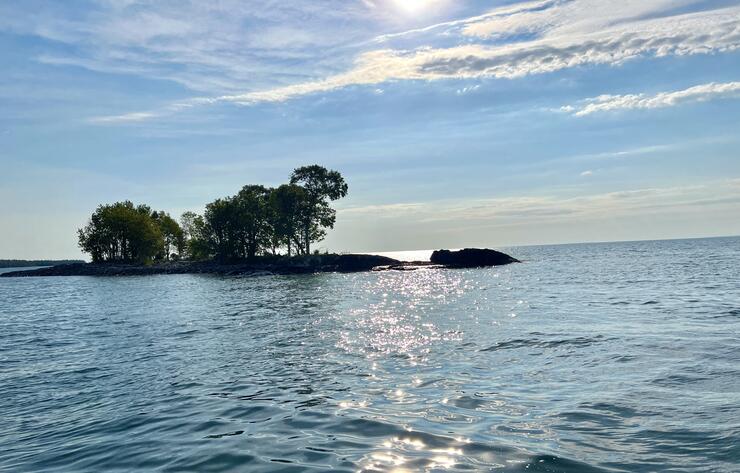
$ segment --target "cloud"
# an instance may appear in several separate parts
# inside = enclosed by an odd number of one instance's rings
[[[417,36],[442,30],[447,34],[464,32],[471,25],[502,17],[506,17],[526,14],[530,12],[556,6],[562,2],[562,0],[545,0],[543,1],[524,2],[513,6],[497,8],[487,13],[472,17],[456,20],[442,22],[419,28],[399,32],[380,35],[374,38],[373,42],[381,43],[390,41],[399,38],[403,38]]]
[[[646,188],[572,197],[564,196],[525,196],[489,199],[477,199],[453,201],[446,200],[421,203],[399,203],[342,209],[338,213],[343,220],[386,219],[404,221],[412,220],[419,223],[446,222],[510,223],[523,221],[532,222],[568,219],[610,217],[723,206],[728,205],[737,209],[740,205],[740,187],[736,178],[705,184],[658,188]]]
[[[117,123],[136,122],[148,120],[156,117],[160,115],[153,112],[132,112],[134,113],[122,114],[124,115],[96,117],[90,120],[93,123],[103,124],[112,123]]]
[[[586,100],[575,106],[571,105],[565,106],[561,110],[579,117],[601,112],[636,109],[653,109],[670,107],[683,104],[703,102],[725,98],[740,98],[740,82],[717,83],[713,82],[696,86],[683,90],[668,92],[662,92],[654,95],[640,94],[618,95],[604,95]]]
[[[579,175],[582,177],[589,177],[593,175],[594,174],[593,171],[589,170],[586,170]]]
[[[352,60],[337,51],[375,34],[372,21],[368,22],[368,5],[342,0],[294,0],[287,2],[272,0],[202,2],[198,0],[88,0],[84,6],[45,0],[30,2],[0,2],[0,31],[38,37],[47,41],[38,59],[48,64],[73,65],[97,71],[173,81],[199,93],[215,95],[288,84],[332,74]],[[68,47],[45,47],[51,42],[63,44]]]
[[[592,4],[591,0],[566,2],[542,2],[531,4],[528,10],[512,9],[506,22],[520,21],[517,27],[506,27],[502,31],[519,31],[520,26],[539,32],[535,39],[501,44],[466,44],[445,48],[422,47],[415,49],[384,49],[368,51],[359,55],[348,71],[317,80],[304,81],[263,90],[196,99],[197,104],[232,103],[246,105],[284,101],[313,94],[329,92],[351,86],[373,86],[392,81],[430,81],[450,79],[514,79],[530,75],[545,74],[581,66],[598,65],[614,66],[639,58],[704,54],[734,51],[740,48],[740,7],[736,7],[653,18],[647,13],[656,13],[655,5],[666,6],[666,1],[653,2],[651,9],[635,7],[643,2],[627,1],[623,7],[595,8],[595,19],[583,20],[572,26],[568,20],[568,12],[578,5],[586,7]],[[463,33],[482,36],[493,34],[489,29],[469,29],[474,25],[486,24],[476,19],[464,23]],[[616,11],[621,12],[610,20],[603,16]],[[580,113],[574,109],[563,110]]]
[[[620,25],[628,25],[653,16],[669,16],[664,12],[678,9],[692,4],[696,0],[622,0],[618,2],[609,2],[601,0],[546,0],[526,3],[494,10],[488,14],[469,19],[462,24],[462,35],[479,38],[498,38],[519,35],[531,35],[550,38],[571,36],[614,28]]]

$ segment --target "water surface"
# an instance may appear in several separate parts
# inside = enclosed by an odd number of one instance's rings
[[[0,280],[0,470],[6,471],[357,471],[728,472],[740,469],[740,238],[678,241],[526,247],[507,250],[527,262],[501,268],[246,278],[185,275],[117,278],[62,277]]]

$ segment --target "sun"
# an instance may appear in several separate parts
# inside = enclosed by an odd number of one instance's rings
[[[394,0],[395,3],[399,8],[408,13],[417,13],[422,11],[429,7],[434,0]]]

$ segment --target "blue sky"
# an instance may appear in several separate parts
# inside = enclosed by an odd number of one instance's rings
[[[187,210],[202,211],[204,204],[250,183],[279,184],[299,165],[317,163],[342,171],[350,185],[350,195],[338,204],[338,226],[319,247],[340,251],[376,251],[740,234],[740,0],[575,0],[509,1],[395,0],[258,1],[28,0],[0,2],[0,222],[0,258],[79,257],[75,232],[99,203],[129,199],[177,214]]]

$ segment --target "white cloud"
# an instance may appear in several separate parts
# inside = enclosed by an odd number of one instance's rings
[[[521,34],[529,34],[548,38],[572,36],[608,29],[637,22],[642,18],[659,15],[666,11],[695,3],[695,0],[622,0],[615,2],[600,0],[547,0],[527,3],[495,10],[486,15],[467,20],[462,26],[462,33],[467,36],[481,38],[503,37]]]
[[[589,170],[586,170],[579,175],[582,177],[589,177],[593,175],[594,174],[593,171]]]
[[[616,95],[604,95],[586,100],[576,106],[570,105],[563,107],[562,111],[578,116],[584,116],[600,112],[635,109],[653,109],[670,107],[688,103],[694,103],[726,98],[740,98],[740,82],[730,82],[726,83],[708,83],[677,91],[659,93],[654,95],[642,94]]]
[[[594,19],[581,14],[582,20],[575,25],[570,25],[567,13],[559,9],[572,9],[573,5],[590,6],[591,0],[574,0],[570,2],[539,2],[556,5],[542,11],[512,10],[507,21],[512,22],[519,18],[527,28],[536,28],[541,34],[536,39],[506,44],[468,44],[446,48],[425,47],[412,50],[381,49],[362,53],[348,71],[317,80],[299,82],[285,86],[250,92],[197,99],[198,103],[235,103],[245,105],[283,101],[311,94],[333,91],[353,85],[375,86],[385,82],[403,80],[431,81],[449,79],[476,79],[485,78],[514,79],[528,75],[543,74],[585,65],[618,65],[637,58],[715,53],[733,51],[740,48],[740,7],[654,18],[647,14],[656,12],[656,5],[666,7],[666,1],[654,1],[651,8],[638,8],[639,2],[629,0],[622,8],[615,4],[608,8],[597,9]],[[616,11],[622,12],[609,21],[604,17]],[[545,15],[546,21],[533,21],[533,16]],[[466,27],[477,24],[473,19]],[[476,29],[478,36],[485,32]],[[638,15],[636,20],[629,15]]]
[[[159,116],[159,114],[152,112],[135,112],[121,115],[113,116],[96,117],[90,120],[93,123],[103,124],[116,123],[136,122],[148,120]]]
[[[394,219],[404,221],[409,219],[421,223],[447,221],[451,222],[508,223],[523,221],[530,223],[542,221],[642,214],[648,214],[656,212],[685,210],[690,208],[723,206],[740,207],[740,187],[736,178],[699,185],[639,189],[571,197],[565,196],[524,196],[504,198],[436,201],[421,203],[400,203],[343,209],[338,212],[343,220]]]
[[[462,95],[473,92],[477,91],[480,87],[480,86],[481,85],[477,84],[472,86],[467,86],[459,89],[455,92],[459,95]]]
[[[132,1],[90,0],[83,8],[47,0],[32,2],[0,2],[0,31],[36,36],[51,41],[70,45],[74,48],[51,48],[40,55],[43,62],[78,66],[101,72],[123,73],[176,82],[201,93],[216,95],[272,87],[332,74],[350,62],[346,54],[337,54],[336,48],[342,49],[375,33],[368,19],[368,7],[358,2],[298,0],[287,2],[272,0],[220,0],[214,3],[195,0],[140,0]]]

